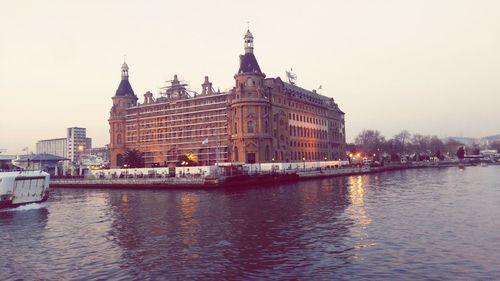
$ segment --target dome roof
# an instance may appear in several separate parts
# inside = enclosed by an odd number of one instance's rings
[[[253,36],[249,29],[248,29],[244,37],[245,38],[253,38]]]

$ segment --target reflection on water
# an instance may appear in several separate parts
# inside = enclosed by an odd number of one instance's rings
[[[155,280],[162,279],[180,280],[193,279],[218,280],[263,279],[347,280],[354,279],[400,280],[481,279],[500,279],[500,273],[496,261],[500,260],[500,244],[496,234],[500,226],[496,215],[500,213],[500,167],[485,168],[414,170],[308,181],[289,185],[213,190],[101,190],[55,189],[46,207],[27,211],[0,211],[0,244],[4,258],[0,279],[72,279],[91,280],[114,279]]]

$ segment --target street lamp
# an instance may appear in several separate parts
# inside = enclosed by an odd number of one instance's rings
[[[303,168],[305,172],[305,159],[306,161],[305,157],[302,158],[303,162]]]
[[[182,160],[181,165],[183,168],[183,176],[185,176],[185,165],[186,167],[189,163],[187,161],[183,161]]]
[[[81,144],[77,146],[78,153],[79,174],[81,177],[82,173],[82,155],[85,148],[84,145]]]
[[[270,159],[272,160],[272,173],[274,173],[275,166],[274,168],[274,166],[275,158]]]
[[[128,178],[128,172],[127,168],[131,165],[127,164],[124,164],[123,166],[125,169],[125,178]]]

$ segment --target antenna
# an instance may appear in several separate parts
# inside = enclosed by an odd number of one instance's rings
[[[297,81],[297,76],[294,72],[293,74],[293,68],[291,68],[290,71],[286,71],[286,73],[288,80],[290,84],[295,85]]]

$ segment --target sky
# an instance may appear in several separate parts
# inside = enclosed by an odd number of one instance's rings
[[[126,56],[132,86],[141,103],[145,91],[156,93],[175,74],[190,84],[190,89],[199,92],[205,75],[209,76],[215,89],[232,89],[239,60],[238,56],[243,53],[243,37],[248,25],[254,36],[255,54],[262,70],[269,77],[285,77],[285,71],[293,68],[299,86],[311,90],[321,87],[320,94],[334,98],[346,115],[347,142],[351,142],[364,129],[376,129],[389,138],[403,130],[427,135],[473,137],[483,137],[500,133],[500,1],[427,0],[411,1],[406,0],[248,1],[59,1],[3,1],[0,12],[0,148],[11,154],[20,153],[25,146],[34,152],[38,140],[65,137],[67,127],[85,127],[94,147],[108,144],[108,118],[113,96],[120,81],[120,68]]]

